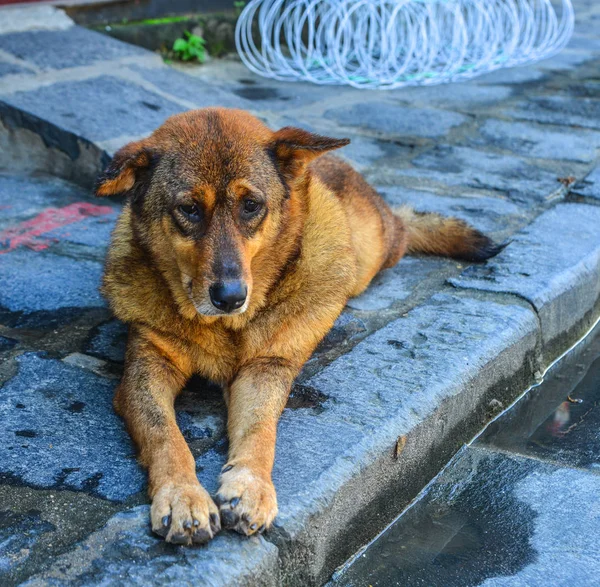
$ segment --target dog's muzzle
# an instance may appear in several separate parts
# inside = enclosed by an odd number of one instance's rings
[[[247,285],[240,280],[219,282],[210,286],[209,290],[210,300],[214,307],[223,312],[229,313],[243,306],[247,297]]]

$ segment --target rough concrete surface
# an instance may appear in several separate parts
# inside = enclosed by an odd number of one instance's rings
[[[469,439],[514,398],[598,316],[600,289],[600,208],[597,195],[600,134],[596,116],[600,53],[596,30],[588,25],[600,16],[599,6],[577,0],[577,31],[566,53],[543,64],[496,72],[461,84],[381,93],[260,79],[234,59],[212,60],[209,65],[168,67],[154,54],[78,27],[0,33],[0,411],[4,424],[0,437],[0,583],[46,585],[122,584],[309,585],[325,583],[335,568],[392,520]],[[351,302],[298,378],[280,424],[274,478],[281,510],[274,529],[259,540],[224,533],[205,548],[186,549],[165,544],[148,531],[145,476],[135,461],[133,446],[109,402],[122,370],[126,328],[112,317],[98,290],[107,242],[121,203],[91,197],[92,181],[119,146],[147,134],[173,113],[211,104],[247,108],[273,127],[298,125],[322,134],[353,139],[339,154],[357,166],[389,203],[458,216],[510,245],[495,259],[478,266],[439,258],[409,258],[378,276],[366,292]],[[178,421],[195,457],[201,482],[213,493],[226,453],[225,408],[220,391],[208,382],[193,379],[177,402]]]

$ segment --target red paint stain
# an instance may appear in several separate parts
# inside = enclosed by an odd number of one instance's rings
[[[84,202],[77,202],[61,208],[48,208],[33,218],[0,232],[0,254],[5,254],[21,246],[25,246],[35,251],[45,250],[51,243],[53,239],[43,238],[43,234],[70,224],[78,222],[90,216],[100,216],[113,213],[113,208],[106,206],[100,206]]]

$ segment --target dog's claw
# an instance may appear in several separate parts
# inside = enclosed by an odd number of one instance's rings
[[[219,506],[223,528],[232,529],[247,536],[257,533],[259,528],[265,529],[271,524],[277,513],[277,506],[275,490],[270,479],[256,474],[252,469],[236,465],[232,470],[223,473],[221,477],[221,486],[215,500]]]
[[[191,483],[180,485],[167,485],[159,489],[154,496],[151,511],[152,528],[155,533],[165,538],[167,542],[180,545],[202,544],[208,542],[220,529],[220,524],[214,524],[214,519],[218,517],[217,508],[206,491],[198,484]]]

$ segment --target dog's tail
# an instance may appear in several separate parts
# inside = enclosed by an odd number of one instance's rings
[[[408,207],[404,206],[393,210],[395,216],[401,223],[407,237],[407,245],[406,252],[436,255],[469,261],[483,261],[496,255],[505,247],[507,243],[498,244],[485,235],[462,220],[452,217],[445,217],[435,213],[429,213],[417,212]]]

